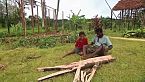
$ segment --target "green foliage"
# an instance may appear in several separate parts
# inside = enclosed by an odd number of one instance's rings
[[[11,24],[11,28],[10,29],[11,31],[9,35],[7,31],[4,31],[0,32],[0,38],[11,37],[17,37],[15,36],[20,37],[22,33],[22,28],[21,23],[17,23],[19,24],[14,25],[16,24]]]
[[[54,37],[49,37],[45,38],[21,38],[17,41],[13,43],[13,47],[15,48],[20,47],[33,47],[44,48],[55,47],[58,40]]]
[[[145,38],[145,29],[139,29],[135,30],[128,31],[122,35],[125,37],[129,37],[140,38]]]
[[[37,43],[41,45],[38,47],[42,48],[55,47],[57,42],[57,39],[53,37],[48,37],[50,38],[44,38],[36,40],[39,42]]]
[[[108,16],[108,18],[101,17],[101,22],[104,28],[106,29],[111,28],[111,20]]]
[[[67,42],[70,43],[74,43],[76,41],[77,37],[74,33],[73,35],[69,36],[68,37]]]
[[[65,24],[69,25],[67,27],[71,28],[71,30],[73,30],[77,31],[78,29],[82,29],[86,27],[87,23],[86,24],[87,21],[85,17],[85,15],[80,15],[79,17],[79,14],[81,10],[80,10],[77,15],[71,11],[73,15],[71,17],[67,17],[69,18],[69,21]]]
[[[18,23],[20,22],[19,9],[17,7],[15,11],[12,11],[14,12],[10,14],[8,18],[9,22],[9,26],[14,25],[20,24]]]
[[[11,36],[21,36],[22,32],[22,27],[21,23],[19,23],[15,25],[13,23],[11,26]]]
[[[6,32],[0,32],[0,38],[4,38],[4,37],[8,36],[8,33]]]

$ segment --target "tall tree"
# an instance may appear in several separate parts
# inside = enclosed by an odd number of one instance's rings
[[[8,12],[8,4],[7,0],[5,0],[6,2],[5,1],[6,9],[6,19],[5,23],[6,21],[6,27],[8,28],[8,32],[10,35],[10,28],[8,24],[8,20],[9,22],[8,17],[9,13]]]
[[[55,29],[57,33],[58,27],[58,18],[59,8],[60,0],[58,0],[57,5],[57,9],[55,21]]]
[[[24,11],[24,0],[20,0],[20,12],[21,16],[20,14],[21,18],[22,25],[23,31],[23,35],[26,36],[26,23]]]
[[[34,5],[34,0],[32,0],[30,1],[31,5],[31,11],[32,15],[31,19],[32,27],[32,31],[34,34],[34,13],[33,9]]]

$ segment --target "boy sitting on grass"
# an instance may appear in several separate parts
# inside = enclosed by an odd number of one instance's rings
[[[113,47],[112,43],[108,37],[109,36],[104,35],[103,32],[102,28],[96,28],[95,31],[95,35],[96,33],[95,37],[94,37],[92,42],[91,45],[85,45],[83,48],[83,52],[84,56],[83,54],[83,59],[92,58],[93,57],[102,56],[107,55],[105,54],[109,51],[107,50],[111,50]]]
[[[63,56],[63,58],[69,55],[73,54],[77,53],[75,54],[83,55],[83,47],[84,45],[88,45],[88,38],[87,40],[86,36],[84,32],[80,32],[79,35],[78,39],[76,40],[75,47],[72,51]]]

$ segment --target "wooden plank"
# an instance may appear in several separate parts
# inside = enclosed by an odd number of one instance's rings
[[[39,71],[54,70],[66,69],[64,71],[60,71],[46,76],[38,79],[38,81],[42,81],[53,77],[61,75],[67,73],[72,72],[76,70],[77,70],[75,76],[74,80],[73,81],[73,82],[77,82],[81,80],[80,78],[82,77],[80,77],[81,71],[80,73],[81,69],[84,69],[91,68],[93,67],[93,69],[92,73],[89,72],[89,74],[87,74],[86,70],[83,75],[84,75],[85,80],[86,81],[84,82],[89,81],[91,80],[95,73],[95,69],[97,68],[94,67],[93,66],[95,65],[104,64],[109,62],[115,59],[116,58],[114,58],[110,55],[106,56],[99,57],[93,58],[92,58],[85,60],[80,61],[78,62],[74,62],[68,65],[63,65],[52,67],[48,67],[38,68]]]
[[[89,74],[87,74],[85,78],[85,82],[86,82],[91,74],[90,72]]]
[[[77,69],[73,82],[80,82],[80,77],[82,64],[81,61]]]
[[[81,71],[81,82],[85,82],[85,78],[84,73],[85,72]]]
[[[90,76],[86,82],[91,82],[92,79],[96,71],[96,70],[99,66],[98,65],[94,65],[92,69],[91,75]]]
[[[87,74],[84,70],[84,75],[83,73],[84,77],[84,81],[85,79]]]
[[[74,67],[78,67],[80,63],[81,62],[83,66],[82,69],[84,69],[92,67],[97,63],[99,63],[104,64],[109,62],[115,59],[116,58],[114,58],[110,55],[106,56],[98,57],[87,59],[88,60],[83,60],[78,62],[74,62],[68,65],[63,65],[52,67],[48,67],[38,68],[38,70],[43,71],[57,70],[64,69],[73,69]]]
[[[71,69],[73,70],[67,70],[56,72],[46,76],[42,77],[38,79],[38,82],[48,79],[54,77],[67,73],[73,72],[75,69]]]
[[[42,72],[54,70],[59,70],[63,69],[67,69],[69,68],[58,66],[54,66],[56,67],[47,67],[37,68],[38,71]]]

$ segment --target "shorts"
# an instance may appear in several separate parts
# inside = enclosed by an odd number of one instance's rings
[[[83,51],[82,50],[81,48],[75,48],[74,50],[76,54],[80,54],[78,53]]]
[[[98,47],[99,46],[89,46],[87,49],[87,54],[90,54],[95,52]],[[96,52],[95,56],[104,56],[105,54],[105,48],[102,44],[102,46],[101,50],[97,53]]]

